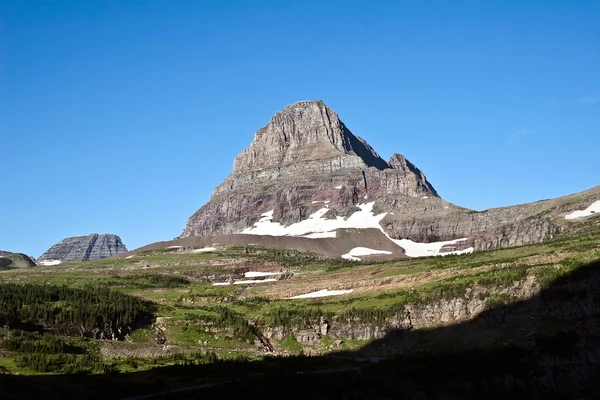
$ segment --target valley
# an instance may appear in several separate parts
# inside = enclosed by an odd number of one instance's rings
[[[556,282],[598,264],[600,260],[600,230],[596,217],[584,221],[578,234],[539,244],[469,254],[372,262],[361,262],[329,258],[313,253],[253,245],[215,245],[211,247],[171,247],[142,251],[133,256],[34,268],[22,268],[3,271],[0,275],[3,290],[13,284],[45,288],[69,287],[73,290],[107,290],[147,302],[152,318],[128,323],[120,337],[88,332],[68,331],[38,319],[35,328],[7,324],[0,330],[1,364],[7,382],[30,376],[31,382],[44,382],[51,378],[45,373],[91,373],[81,386],[73,381],[69,390],[85,391],[99,372],[104,380],[117,382],[130,375],[127,389],[117,385],[118,393],[136,395],[151,392],[156,386],[149,383],[161,376],[162,387],[175,388],[198,383],[198,377],[165,378],[163,370],[196,365],[200,370],[216,368],[207,382],[230,380],[239,368],[261,374],[282,363],[287,371],[331,371],[345,379],[357,369],[371,367],[373,360],[394,360],[398,357],[422,357],[487,348],[503,341],[527,350],[541,339],[530,336],[551,336],[577,330],[577,339],[591,345],[599,333],[576,313],[552,309],[558,319],[538,321],[533,314],[526,324],[515,324],[509,321],[523,303],[539,297]],[[391,335],[435,335],[436,331],[471,323],[487,314],[500,312],[505,316],[498,320],[489,320],[472,336],[457,332],[443,335],[441,339],[406,339],[392,345],[382,345]],[[26,350],[56,340],[77,351],[66,357],[48,350]],[[67,300],[55,302],[53,315],[78,306]],[[326,290],[336,295],[301,299],[291,297]],[[595,316],[598,312],[595,292],[589,301],[577,294]],[[49,361],[40,365],[28,360],[28,354],[44,354]],[[28,389],[32,394],[46,386],[36,383]],[[51,391],[59,398],[62,389],[54,387]],[[581,323],[588,328],[574,329]]]

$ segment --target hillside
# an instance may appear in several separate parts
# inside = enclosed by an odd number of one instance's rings
[[[439,388],[455,394],[448,398],[461,398],[469,389],[456,384],[456,379],[474,382],[472,390],[480,390],[498,374],[511,376],[514,381],[535,374],[520,384],[502,384],[500,393],[554,395],[586,391],[598,367],[592,359],[583,362],[583,354],[592,354],[599,333],[592,322],[597,316],[597,274],[600,257],[600,234],[594,217],[579,223],[579,233],[540,244],[444,257],[406,258],[376,262],[362,262],[325,258],[317,254],[248,244],[200,245],[150,249],[125,257],[28,269],[11,270],[0,273],[0,289],[11,290],[7,282],[51,288],[66,285],[72,290],[95,288],[91,296],[107,296],[110,291],[134,297],[126,303],[152,314],[151,320],[141,319],[128,330],[117,327],[91,334],[61,331],[48,327],[43,331],[65,342],[62,348],[84,349],[94,355],[88,362],[78,356],[54,356],[47,350],[33,362],[34,346],[43,337],[23,333],[15,345],[16,322],[0,331],[4,370],[25,375],[8,377],[6,382],[27,382],[27,394],[42,390],[60,399],[64,384],[87,398],[97,398],[89,388],[111,382],[112,389],[122,397],[178,387],[230,380],[242,371],[258,373],[257,382],[265,382],[259,375],[268,370],[295,386],[306,380],[294,376],[298,371],[335,371],[333,381],[362,394],[366,380],[355,381],[353,371],[363,371],[365,377],[383,376],[382,386],[397,394],[392,375],[404,370],[391,356],[397,354],[410,358],[416,372],[430,362],[451,362],[452,357],[485,357],[498,361],[497,346],[504,343],[511,348],[494,370],[483,368],[481,378],[473,378],[463,359],[449,381],[435,368],[428,379]],[[64,373],[75,371],[99,372],[120,371],[123,375],[100,375],[73,382],[68,376],[51,378],[26,376],[45,371]],[[236,385],[205,390],[207,394],[226,395],[242,389]],[[566,374],[578,373],[578,383],[558,377]],[[214,361],[218,359],[238,360],[220,368]],[[264,356],[296,356],[304,354],[312,357],[275,359]],[[414,383],[400,390],[423,391]],[[316,372],[307,380],[319,381],[321,372]],[[107,340],[109,332],[122,332],[112,340]],[[528,362],[518,368],[515,356]],[[274,387],[264,393],[280,396]],[[187,364],[191,375],[182,367],[168,366]],[[380,360],[379,367],[365,360]],[[26,389],[9,385],[13,392]],[[194,368],[209,375],[195,375]],[[150,302],[135,305],[134,299]],[[553,365],[551,370],[544,369],[547,362]],[[531,320],[532,306],[537,316]]]
[[[34,262],[29,256],[21,253],[15,253],[3,251],[0,251],[0,270],[12,268],[20,268],[36,266]]]

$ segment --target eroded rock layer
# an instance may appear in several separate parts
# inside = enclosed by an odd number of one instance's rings
[[[210,201],[190,218],[181,237],[237,233],[250,226],[260,218],[261,214],[273,210],[275,220],[287,224],[305,219],[327,201],[334,213],[346,215],[354,210],[356,204],[379,199],[438,197],[437,193],[421,171],[400,154],[394,154],[387,163],[361,138],[353,135],[334,112],[321,101],[295,103],[276,114],[267,125],[255,133],[255,138],[251,145],[236,157],[232,173],[214,191]]]
[[[41,265],[49,265],[60,262],[69,262],[95,260],[106,258],[127,252],[127,249],[121,240],[119,236],[112,234],[100,234],[94,233],[87,236],[70,237],[65,239],[54,245],[41,256],[36,262]]]

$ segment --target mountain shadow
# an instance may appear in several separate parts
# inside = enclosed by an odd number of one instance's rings
[[[531,299],[491,308],[468,322],[427,330],[401,330],[389,332],[386,336],[356,351],[345,351],[318,357],[267,358],[259,362],[233,361],[202,365],[180,365],[127,374],[83,375],[0,376],[0,398],[15,399],[38,398],[67,398],[90,399],[135,398],[144,394],[156,396],[136,398],[217,399],[253,398],[268,399],[561,399],[600,399],[600,260],[578,267],[569,275],[554,280]],[[183,387],[182,391],[157,394],[175,386]]]

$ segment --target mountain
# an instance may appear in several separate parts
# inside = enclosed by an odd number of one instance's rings
[[[85,236],[71,237],[64,239],[47,250],[37,261],[37,265],[52,265],[59,264],[63,262],[69,262],[95,260],[106,258],[127,252],[127,249],[121,240],[119,236],[112,234],[100,234],[95,233]]]
[[[288,106],[273,116],[267,125],[257,131],[251,144],[236,157],[232,172],[214,191],[209,201],[189,218],[181,238],[236,234],[299,237],[313,239],[336,238],[344,230],[372,228],[381,231],[396,247],[410,256],[418,256],[467,252],[540,242],[577,228],[586,219],[568,219],[566,214],[584,209],[600,199],[600,187],[566,197],[521,205],[477,211],[454,205],[442,199],[422,172],[402,155],[395,152],[387,162],[363,139],[352,134],[335,112],[321,101],[300,101]],[[329,243],[314,248],[332,247]],[[356,257],[348,253],[345,258]]]
[[[358,203],[377,199],[434,197],[438,197],[437,193],[421,171],[400,154],[394,154],[387,163],[361,138],[353,135],[340,119],[336,113],[321,101],[306,101],[288,106],[273,116],[268,124],[255,133],[253,143],[236,157],[232,173],[214,191],[210,201],[190,218],[181,237],[239,233],[260,219],[262,214],[273,210],[273,219],[286,224],[301,221],[320,208],[327,200],[332,211],[335,205],[336,215],[350,215]]]
[[[24,254],[20,253],[15,253],[3,251],[0,251],[0,270],[14,268],[32,267],[36,265],[30,257]]]

